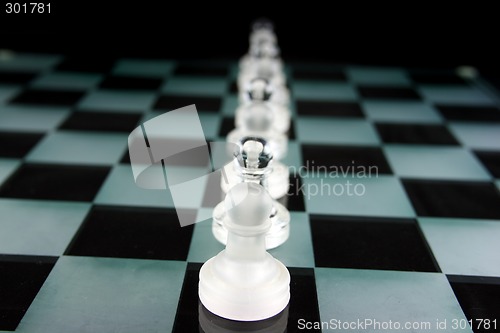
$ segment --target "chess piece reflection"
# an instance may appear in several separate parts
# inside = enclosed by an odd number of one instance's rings
[[[280,313],[270,318],[264,320],[249,322],[230,320],[217,316],[206,309],[200,301],[198,307],[200,332],[207,333],[234,333],[238,332],[257,333],[282,333],[286,331],[288,319],[288,306]]]

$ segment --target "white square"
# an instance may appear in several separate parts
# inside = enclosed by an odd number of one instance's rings
[[[4,218],[0,219],[0,253],[18,255],[59,256],[63,254],[66,248],[81,224],[90,208],[90,204],[84,203],[74,203],[66,202],[2,199],[0,202],[0,216],[9,218]]]
[[[62,256],[58,261],[19,325],[16,331],[33,333],[60,332],[74,332],[83,330],[89,332],[151,332],[155,331],[168,332],[172,330],[186,267],[186,262],[174,261],[144,260],[109,258],[96,258],[72,256]]]
[[[478,160],[467,150],[455,147],[425,146],[389,145],[383,148],[387,157],[391,167],[398,176],[412,178],[441,179],[472,180],[489,180],[490,176]]]
[[[500,251],[500,221],[494,220],[480,220],[448,218],[418,218],[419,223],[437,261],[442,271],[447,274],[454,275],[487,276],[492,276],[496,277],[500,276],[500,259],[499,255]]]
[[[391,321],[394,326],[396,322],[401,325],[397,332],[402,331],[405,324],[423,325],[414,330],[408,329],[408,331],[451,332],[473,332],[468,325],[465,330],[454,330],[451,326],[451,320],[467,321],[444,274],[436,273],[343,269],[315,268],[319,307],[321,311],[321,321],[335,320],[348,323],[369,320],[387,324]],[[356,331],[392,331],[387,327],[377,329],[373,326],[358,327],[354,325]],[[436,326],[437,321],[444,321],[448,323],[446,330],[438,330]],[[343,331],[338,327],[333,327],[329,327],[324,331]]]

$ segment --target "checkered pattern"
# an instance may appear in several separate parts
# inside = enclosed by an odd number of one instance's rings
[[[293,99],[289,153],[283,162],[299,171],[308,166],[310,171],[291,175],[291,195],[284,201],[291,213],[291,239],[271,253],[289,268],[292,279],[287,331],[298,331],[298,320],[314,321],[371,319],[403,322],[447,321],[467,319],[500,319],[500,135],[499,97],[479,89],[478,81],[467,81],[449,72],[431,72],[393,68],[329,67],[300,64],[286,67]],[[212,236],[210,220],[180,229],[169,191],[142,190],[134,184],[127,151],[127,136],[139,123],[172,109],[196,103],[207,140],[220,140],[232,129],[238,99],[234,91],[237,63],[156,61],[132,59],[90,61],[59,56],[20,54],[0,62],[0,330],[23,332],[186,332],[199,330],[197,286],[200,264],[224,249]],[[347,166],[377,166],[378,177],[333,177],[327,172],[313,173],[315,167]],[[364,185],[365,195],[357,196],[335,193],[315,195],[313,191],[347,182]],[[192,213],[208,217],[215,203],[206,201],[206,193],[192,193]]]

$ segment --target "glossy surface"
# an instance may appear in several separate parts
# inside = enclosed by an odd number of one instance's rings
[[[418,322],[448,319],[448,332],[451,319],[498,318],[500,189],[497,155],[500,151],[497,94],[484,90],[474,81],[464,80],[450,71],[422,71],[414,69],[290,64],[285,67],[291,99],[290,108],[292,116],[287,155],[281,162],[290,167],[290,193],[279,201],[291,212],[289,241],[270,252],[287,266],[291,274],[291,297],[287,317],[287,332],[300,332],[299,319],[311,321],[374,319]],[[178,107],[196,103],[204,133],[208,141],[222,141],[234,125],[234,112],[238,102],[235,86],[238,62],[185,62],[145,59],[69,58],[57,55],[16,54],[11,60],[0,59],[0,131],[10,146],[0,148],[0,330],[23,332],[199,332],[200,318],[197,284],[199,265],[224,248],[213,238],[210,219],[214,202],[210,202],[206,183],[189,193],[188,209],[203,221],[189,227],[180,228],[169,191],[139,189],[134,183],[128,159],[127,134],[135,125]],[[341,173],[349,166],[377,167],[378,177],[365,178]],[[356,197],[338,193],[346,181],[364,186],[365,194]],[[314,166],[337,167],[340,174],[326,174],[311,167],[314,160]],[[190,177],[201,171],[182,164],[183,176]]]

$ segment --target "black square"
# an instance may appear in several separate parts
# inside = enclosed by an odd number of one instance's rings
[[[475,153],[478,158],[494,178],[500,178],[500,152],[490,151],[475,151]]]
[[[361,108],[358,103],[350,102],[317,101],[296,100],[297,113],[300,115],[307,116],[323,116],[346,117],[350,117],[363,118],[364,116]]]
[[[4,197],[29,199],[61,200],[66,201],[92,201],[100,188],[109,171],[109,167],[77,166],[37,164],[23,164],[0,188],[0,197]]]
[[[235,129],[235,118],[233,117],[224,117],[221,122],[220,128],[219,131],[219,137],[226,137],[229,133],[230,132]]]
[[[239,92],[238,86],[236,81],[234,80],[230,83],[229,88],[229,92],[233,94],[238,94]]]
[[[37,133],[22,133],[4,132],[0,132],[0,157],[23,158],[40,140],[44,135]]]
[[[215,76],[224,77],[228,75],[228,69],[226,65],[202,64],[181,63],[175,68],[174,75],[191,76],[211,76],[211,77]]]
[[[302,185],[302,180],[299,174],[290,174],[289,181],[289,189],[287,194],[283,197],[278,199],[277,201],[287,207],[289,211],[305,211],[304,196]]]
[[[482,74],[482,78],[486,80],[497,92],[500,92],[500,76],[494,74],[490,75],[487,73],[480,73]]]
[[[468,121],[491,122],[500,122],[500,109],[496,107],[490,106],[477,106],[455,105],[436,105],[436,107],[445,119],[453,121]]]
[[[412,88],[392,87],[365,86],[358,86],[358,91],[361,96],[366,99],[377,99],[384,100],[388,99],[403,100],[420,100],[421,98],[419,94]]]
[[[296,139],[295,128],[295,123],[293,119],[291,119],[290,123],[290,127],[287,133],[286,134],[289,140],[294,140]]]
[[[0,330],[14,331],[20,322],[51,271],[57,259],[56,257],[9,256],[0,255]]]
[[[124,258],[174,260],[186,260],[193,231],[193,225],[181,227],[179,223],[176,211],[172,209],[144,208],[109,206],[94,206],[66,251],[67,255]],[[191,213],[196,215],[196,210]]]
[[[18,104],[39,105],[67,106],[72,106],[75,104],[84,96],[85,92],[83,91],[71,90],[60,90],[38,89],[28,89],[23,91],[18,95],[11,100],[10,103]]]
[[[467,85],[467,82],[465,80],[454,73],[439,73],[434,72],[430,73],[416,73],[410,74],[411,79],[416,83],[420,84],[437,85]]]
[[[327,267],[363,269],[373,269],[411,271],[436,272],[440,270],[432,256],[415,220],[404,219],[353,217],[311,216],[310,220],[315,261],[316,266]]]
[[[219,112],[221,105],[221,98],[215,97],[209,97],[186,95],[161,95],[157,100],[154,106],[154,110],[172,110],[190,105],[195,104],[198,112],[202,111],[213,112]]]
[[[172,332],[203,332],[199,327],[199,299],[198,292],[199,274],[202,264],[200,263],[188,263],[185,274],[178,305]]]
[[[100,88],[106,89],[127,90],[155,90],[159,88],[162,83],[163,79],[151,78],[138,77],[126,76],[121,76],[116,75],[112,76],[108,76],[100,83]]]
[[[76,111],[71,114],[63,123],[60,127],[62,129],[72,130],[93,131],[116,132],[124,132],[129,133],[137,126],[142,115],[133,113],[100,112],[82,111]]]
[[[29,82],[34,78],[39,74],[35,72],[15,71],[0,70],[0,84],[24,84]]]
[[[498,330],[500,317],[500,278],[496,277],[456,276],[448,276],[449,281],[457,299],[464,313],[468,320],[472,320],[472,328],[474,332],[492,332]],[[485,320],[481,323],[477,319],[489,320],[490,325],[489,330],[485,325]],[[492,323],[496,319],[496,326]]]
[[[78,56],[72,56],[68,57],[62,62],[58,65],[56,69],[60,71],[80,72],[89,73],[107,73],[112,67],[114,63],[114,59],[104,56],[100,52],[99,55],[93,56],[86,55]]]
[[[300,332],[298,325],[298,320],[303,319],[307,322],[315,322],[320,321],[315,279],[314,269],[308,268],[288,268],[291,277],[290,288],[291,298],[287,310],[289,312],[283,311],[275,317],[261,321],[249,322],[241,322],[222,318],[211,313],[203,306],[199,300],[198,293],[199,271],[202,265],[197,263],[188,263],[180,298],[174,323],[173,332],[203,332],[200,327],[200,320],[204,322],[210,322],[214,331],[224,331],[261,332],[274,331],[263,329],[274,325],[279,328],[281,320],[286,321],[287,328],[285,332]],[[313,332],[317,330],[307,330]]]
[[[407,179],[402,182],[418,216],[447,217],[489,219],[500,219],[500,193],[493,183],[485,182],[442,181],[426,180],[409,180]]]
[[[447,145],[460,145],[454,137],[444,125],[427,125],[407,124],[385,123],[377,123],[376,127],[379,134],[384,143],[418,144]]]
[[[294,80],[307,80],[322,81],[326,81],[347,82],[347,77],[343,70],[323,70],[305,69],[301,69],[297,68],[293,70],[293,76]]]
[[[291,298],[289,305],[289,314],[287,332],[304,332],[298,328],[298,323],[299,319],[303,319],[307,322],[315,322],[320,321],[319,308],[317,296],[317,292],[315,274],[313,268],[300,268],[288,267],[291,276],[290,289]],[[315,332],[316,330],[312,329],[307,331]]]
[[[351,174],[353,170],[355,173],[364,169],[368,174],[369,170],[372,174],[376,171],[379,174],[392,174],[392,171],[381,149],[376,147],[362,146],[343,146],[321,145],[302,145],[303,166],[312,173],[323,172],[329,173],[337,170],[339,174],[342,172]]]
[[[130,159],[130,155],[129,153],[128,146],[122,157],[120,160],[120,164],[129,164],[131,163]]]

